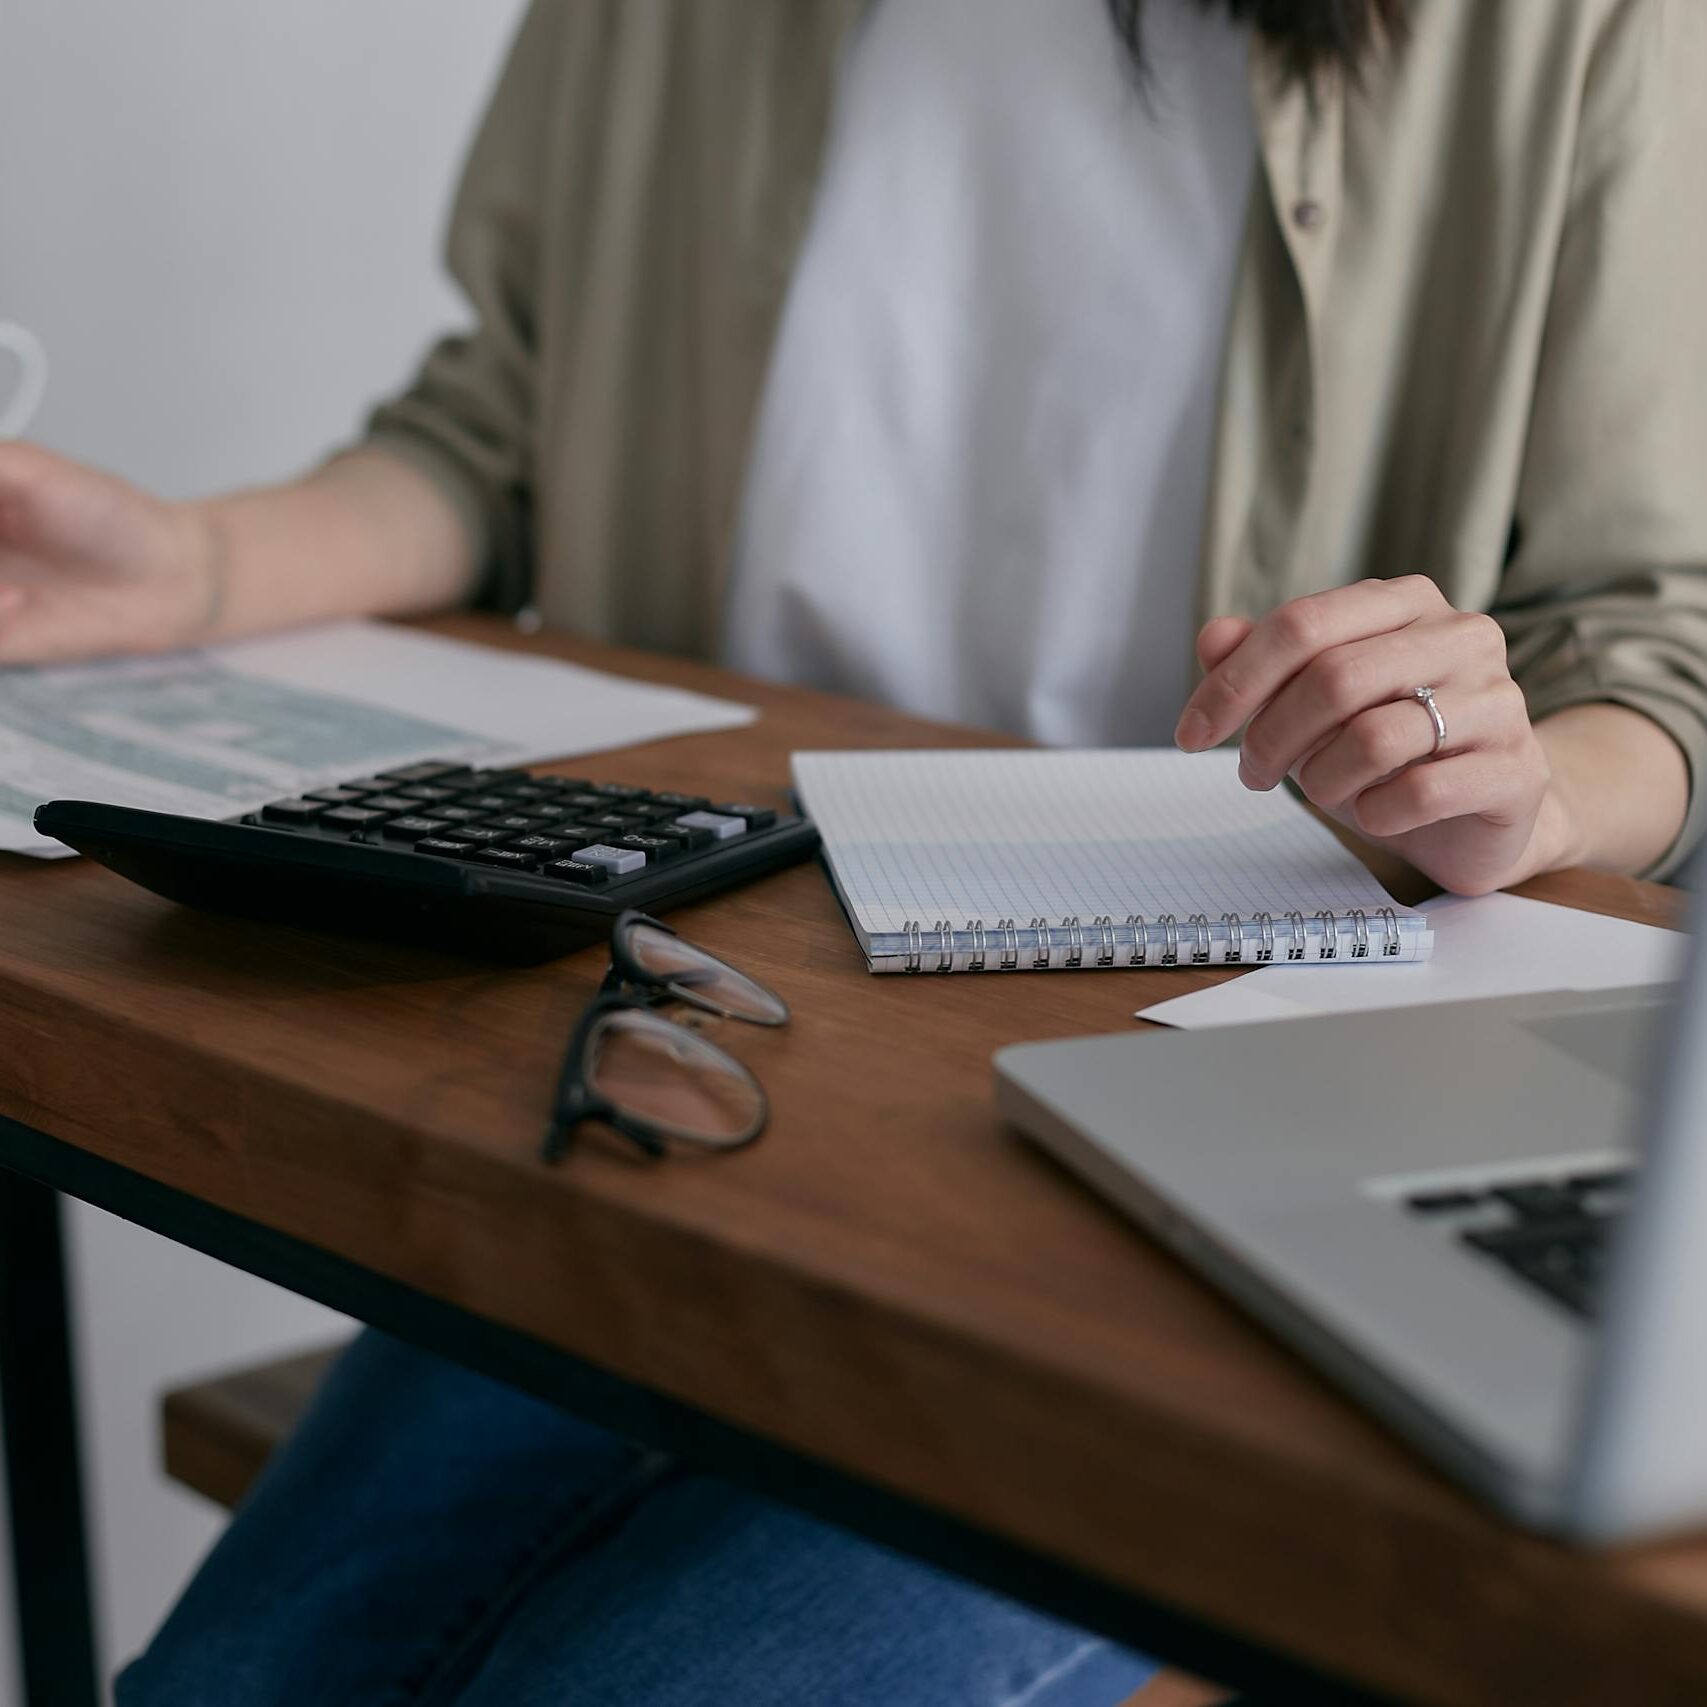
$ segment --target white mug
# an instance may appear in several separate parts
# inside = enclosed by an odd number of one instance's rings
[[[37,337],[18,323],[0,320],[0,440],[13,438],[24,432],[41,402],[46,390],[48,365],[45,349]],[[13,365],[17,371],[10,381],[10,396],[6,395],[9,382],[3,369]],[[12,362],[5,362],[3,356],[11,356]]]

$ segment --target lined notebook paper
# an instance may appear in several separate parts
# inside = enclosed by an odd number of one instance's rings
[[[794,789],[820,830],[834,883],[874,972],[1417,960],[1428,955],[1432,940],[1425,917],[1396,903],[1336,837],[1283,789],[1260,795],[1242,787],[1232,751],[1191,755],[1162,750],[805,752],[793,756]]]

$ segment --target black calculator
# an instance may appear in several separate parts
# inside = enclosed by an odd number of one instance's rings
[[[212,821],[88,801],[51,801],[35,811],[35,828],[165,897],[191,906],[446,947],[497,959],[543,960],[605,938],[626,908],[658,913],[760,876],[813,854],[819,838],[809,821],[770,807],[609,782],[434,761],[406,765],[271,803],[235,821]]]

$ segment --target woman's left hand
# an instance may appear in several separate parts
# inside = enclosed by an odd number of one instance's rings
[[[1247,787],[1268,791],[1290,774],[1308,799],[1370,839],[1387,844],[1450,890],[1477,895],[1520,880],[1552,864],[1541,835],[1551,778],[1547,756],[1530,722],[1523,694],[1508,672],[1503,632],[1491,616],[1455,610],[1427,576],[1368,581],[1290,601],[1256,624],[1236,617],[1215,618],[1198,635],[1198,656],[1207,674],[1182,711],[1175,739],[1188,752],[1214,747],[1245,725],[1239,772]],[[1435,723],[1414,689],[1431,686],[1448,733],[1437,753]]]

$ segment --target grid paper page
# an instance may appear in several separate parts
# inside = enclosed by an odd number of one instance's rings
[[[837,884],[865,942],[913,922],[1082,917],[1241,914],[1391,909],[1410,917],[1329,831],[1283,790],[1253,794],[1237,780],[1237,754],[1226,750],[1197,755],[1159,750],[804,752],[793,755],[793,782],[806,810],[819,827]]]

